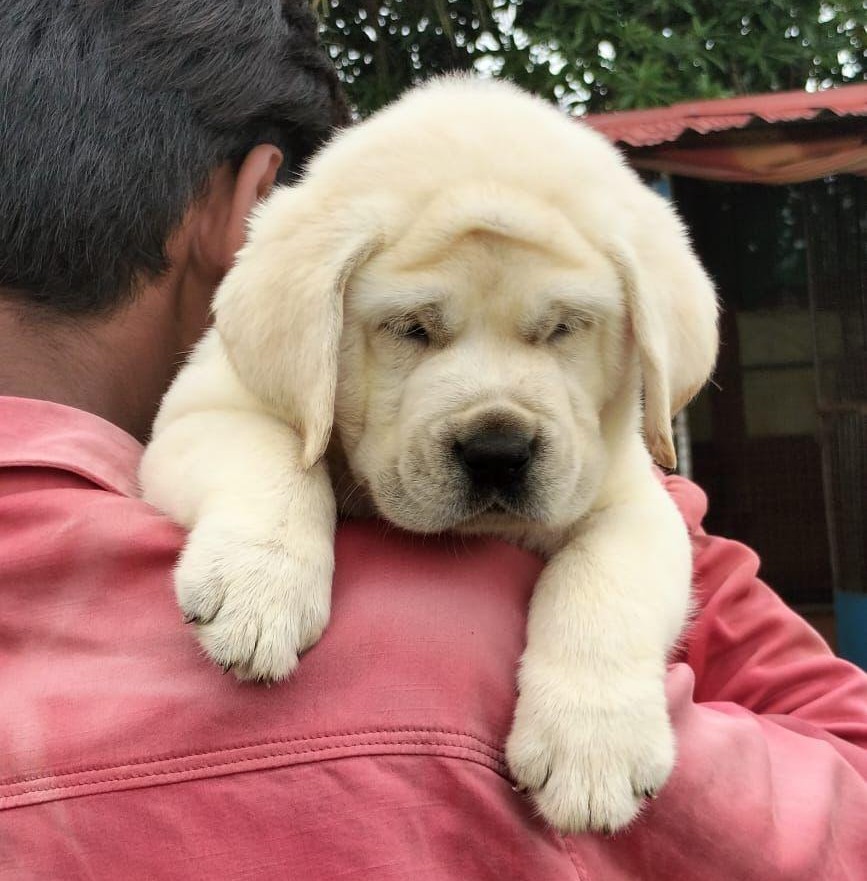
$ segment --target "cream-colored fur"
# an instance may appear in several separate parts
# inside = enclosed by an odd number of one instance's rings
[[[374,512],[409,530],[482,532],[522,543],[549,559],[532,599],[514,726],[507,744],[508,766],[548,821],[561,830],[615,830],[633,819],[644,797],[658,791],[671,772],[675,751],[663,686],[667,653],[683,627],[689,600],[692,558],[684,524],[651,470],[651,458],[672,465],[671,415],[708,379],[717,345],[715,295],[670,207],[642,184],[602,137],[509,85],[446,78],[415,90],[370,120],[342,134],[314,160],[301,184],[276,191],[255,215],[245,248],[217,294],[214,325],[166,396],[141,470],[145,497],[192,531],[177,571],[177,595],[209,656],[243,678],[281,679],[328,624],[336,501],[347,514]],[[472,493],[455,451],[479,425],[516,425],[535,445],[525,487],[515,497]]]

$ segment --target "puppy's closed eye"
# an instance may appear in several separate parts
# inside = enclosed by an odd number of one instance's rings
[[[561,320],[555,326],[548,337],[548,342],[555,342],[560,339],[572,335],[576,329],[574,325]]]
[[[429,307],[409,313],[393,316],[383,321],[380,325],[380,330],[396,340],[422,347],[434,346],[442,347],[447,344],[449,335],[440,311],[435,307]]]
[[[383,325],[385,331],[398,338],[415,342],[427,345],[430,341],[430,334],[426,327],[419,321],[413,318],[408,318],[390,322]]]
[[[551,331],[548,337],[548,341],[555,342],[559,339],[571,336],[583,331],[590,329],[595,323],[593,317],[585,313],[574,312],[559,320]]]
[[[561,307],[553,311],[527,328],[525,334],[527,341],[533,344],[555,344],[566,341],[591,328],[596,324],[596,318],[588,312],[578,310],[571,307]]]

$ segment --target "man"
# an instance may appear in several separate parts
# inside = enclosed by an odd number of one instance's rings
[[[522,645],[527,600],[541,564],[528,554],[493,541],[420,541],[372,523],[349,523],[339,531],[332,624],[289,682],[266,690],[222,677],[199,654],[174,605],[170,577],[183,534],[136,498],[135,471],[154,411],[179,361],[206,325],[210,297],[243,239],[245,216],[276,181],[288,179],[346,111],[308,15],[293,3],[171,0],[6,0],[0,18],[0,394],[0,597],[0,879],[156,878],[587,879],[856,879],[867,869],[867,678],[840,660],[756,578],[757,560],[747,548],[703,534],[701,491],[677,477],[666,481],[694,536],[698,614],[669,673],[670,706],[679,741],[679,763],[667,787],[629,830],[615,837],[560,837],[544,826],[507,778],[502,749],[514,702],[514,667]]]

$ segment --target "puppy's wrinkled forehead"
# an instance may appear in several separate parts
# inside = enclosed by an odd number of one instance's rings
[[[482,313],[485,321],[504,332],[516,329],[531,337],[536,323],[553,310],[586,314],[587,318],[607,318],[622,311],[623,298],[617,273],[611,262],[578,231],[556,209],[520,191],[490,184],[446,190],[423,208],[407,229],[362,269],[353,284],[354,311],[373,320],[393,313],[426,310],[430,317],[441,311],[453,320],[470,318],[471,313]]]

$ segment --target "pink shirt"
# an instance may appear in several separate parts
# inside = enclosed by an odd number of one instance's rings
[[[541,564],[527,553],[493,541],[423,540],[371,522],[352,522],[339,529],[332,624],[291,681],[271,689],[238,683],[205,662],[176,607],[170,581],[183,534],[134,496],[139,445],[119,429],[89,414],[44,402],[0,398],[0,879],[326,879],[488,879],[516,881],[663,879],[671,881],[865,880],[867,870],[867,676],[840,659],[756,577],[758,559],[742,545],[703,534],[704,495],[683,478],[665,480],[695,538],[698,614],[669,673],[670,705],[679,740],[679,761],[671,782],[629,830],[611,839],[593,835],[564,838],[544,827],[509,782],[502,751],[514,704],[515,663],[522,649],[527,601]]]

